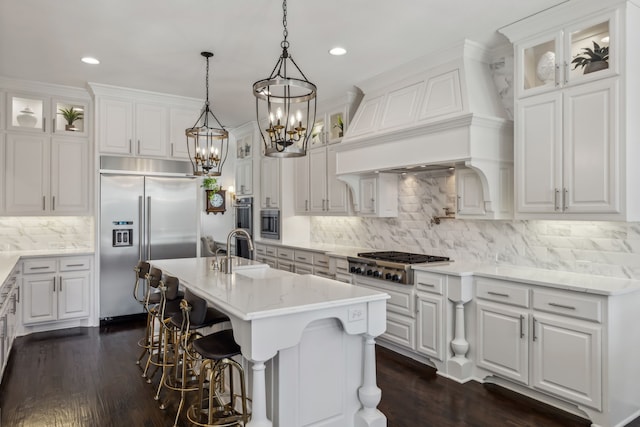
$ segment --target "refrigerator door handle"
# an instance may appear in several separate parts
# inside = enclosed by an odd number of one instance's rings
[[[139,233],[138,238],[138,243],[139,261],[143,261],[143,251],[142,247],[143,243],[143,225],[142,227],[143,221],[143,196],[138,196],[138,229]]]
[[[147,227],[146,234],[147,256],[147,260],[151,259],[151,241],[150,236],[151,226],[150,222],[151,216],[150,210],[151,202],[151,196],[147,196],[146,217],[146,229]]]

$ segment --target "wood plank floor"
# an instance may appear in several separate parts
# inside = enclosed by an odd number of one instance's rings
[[[1,427],[30,427],[125,426],[156,427],[173,425],[174,405],[162,412],[153,398],[155,389],[140,377],[140,370],[134,363],[139,351],[136,343],[143,331],[143,323],[133,322],[126,325],[118,324],[94,328],[76,328],[60,331],[36,334],[20,338],[16,342],[0,388]],[[435,370],[379,347],[378,352],[378,383],[382,391],[381,411],[387,415],[389,427],[507,426],[552,427],[585,427],[591,425],[587,421],[550,408],[497,387],[484,386],[474,382],[461,385],[436,375]],[[629,425],[640,427],[640,418]],[[182,419],[180,425],[188,425]]]

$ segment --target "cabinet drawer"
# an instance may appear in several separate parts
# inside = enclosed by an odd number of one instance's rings
[[[277,255],[277,248],[273,246],[266,246],[265,248],[265,252],[267,256],[276,257]]]
[[[313,274],[313,270],[312,266],[304,264],[296,264],[295,267],[295,273],[300,274]]]
[[[264,256],[266,255],[266,246],[259,244],[255,244],[255,252],[257,255]]]
[[[295,272],[295,266],[293,262],[278,260],[277,263],[277,267],[278,269],[290,272]]]
[[[530,296],[528,287],[516,283],[484,278],[476,278],[475,280],[477,297],[483,299],[512,305],[526,308],[530,308]]]
[[[426,272],[415,272],[415,281],[418,290],[433,293],[440,295],[443,295],[444,288],[445,276],[440,275]]]
[[[55,259],[35,259],[31,260],[25,260],[23,264],[24,268],[23,274],[28,275],[28,274],[47,273],[56,272],[57,268],[57,264]]]
[[[393,313],[387,313],[386,330],[384,334],[381,337],[404,347],[411,349],[415,349],[415,333],[416,323],[415,319]]]
[[[329,265],[329,258],[326,254],[320,253],[315,253],[314,256],[314,265],[317,267],[326,268],[328,271]]]
[[[294,251],[293,249],[283,248],[279,248],[281,247],[277,248],[277,257],[280,259],[284,259],[293,261],[294,259]]]
[[[598,322],[602,322],[603,312],[603,301],[599,298],[594,296],[538,289],[533,289],[533,308],[537,310]]]
[[[349,271],[349,267],[348,260],[345,258],[335,258],[336,266],[336,270],[340,271],[347,272]]]
[[[318,267],[314,267],[313,270],[313,274],[319,276],[327,278],[333,279],[334,277],[330,272],[328,268]]]
[[[295,253],[295,261],[298,263],[313,264],[314,262],[314,253],[309,251],[301,250],[297,250],[296,248]]]
[[[89,257],[77,257],[69,258],[65,257],[60,259],[59,260],[59,271],[68,271],[89,270],[91,265]]]

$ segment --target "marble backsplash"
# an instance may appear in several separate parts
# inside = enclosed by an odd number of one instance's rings
[[[316,243],[363,247],[379,250],[398,250],[448,256],[454,260],[541,268],[562,271],[570,271],[614,277],[640,279],[640,223],[588,221],[476,220],[442,220],[440,224],[431,223],[433,216],[442,216],[446,207],[453,207],[454,195],[454,176],[424,174],[411,174],[401,177],[399,187],[399,214],[397,218],[329,217],[313,217],[311,223],[311,242]]]
[[[66,249],[75,248],[92,250],[94,246],[94,218],[90,216],[74,217],[26,217],[0,217],[0,252],[5,251],[51,249]]]

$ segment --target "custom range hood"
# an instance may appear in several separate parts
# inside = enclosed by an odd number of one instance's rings
[[[487,218],[506,218],[512,215],[513,123],[507,116],[492,77],[487,50],[477,43],[466,40],[458,45],[359,84],[365,94],[341,143],[336,146],[337,155],[336,172],[339,178],[348,184],[353,194],[353,200],[359,200],[360,178],[379,172],[400,172],[454,167],[473,169],[482,185],[484,206]]]

